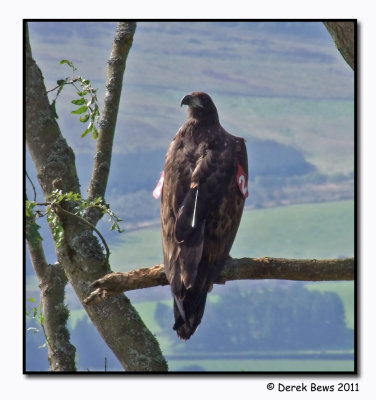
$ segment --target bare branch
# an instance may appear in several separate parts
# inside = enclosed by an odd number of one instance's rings
[[[42,313],[44,320],[42,327],[48,346],[48,357],[51,371],[76,371],[75,360],[76,349],[70,342],[70,335],[67,326],[67,322],[69,313],[65,305],[65,288],[67,281],[64,271],[58,264],[50,265],[47,263],[41,240],[33,244],[27,241],[30,258],[38,279],[40,283],[41,293]]]
[[[108,71],[106,87],[107,88],[103,107],[101,120],[99,126],[99,132],[97,142],[97,146],[92,175],[88,190],[88,200],[98,197],[104,198],[111,164],[113,142],[122,88],[123,77],[126,65],[128,54],[133,42],[133,37],[136,27],[136,22],[119,22],[112,50],[108,64]],[[97,209],[89,209],[86,217],[94,226],[103,215]]]
[[[76,371],[75,358],[76,350],[75,346],[70,343],[70,334],[67,327],[69,312],[65,304],[65,288],[68,281],[62,267],[58,264],[48,266],[43,277],[40,282],[42,305],[44,320],[42,327],[48,344],[48,357],[51,371]]]
[[[26,170],[26,176],[30,183],[32,187],[34,196],[33,197],[33,201],[36,202],[37,195],[36,192],[35,186],[28,174]]]
[[[327,281],[354,280],[354,258],[317,260],[318,259],[290,259],[280,258],[264,257],[262,258],[251,258],[229,259],[225,267],[216,283],[223,284],[227,281],[249,279],[275,279],[304,281]]]
[[[354,279],[354,258],[340,259],[318,260],[303,260],[265,257],[263,258],[252,258],[230,259],[227,261],[224,269],[216,282],[218,284],[224,284],[228,281],[238,280],[273,279],[295,280],[302,281],[329,281],[350,280]],[[85,304],[95,303],[119,293],[132,290],[160,286],[168,285],[169,283],[166,277],[163,264],[159,264],[150,268],[143,268],[125,273],[120,272],[108,274],[92,283],[92,287],[96,289],[84,300]]]

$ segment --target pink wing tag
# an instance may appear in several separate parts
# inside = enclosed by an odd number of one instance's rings
[[[240,164],[238,164],[238,168],[236,177],[238,186],[240,191],[245,198],[247,198],[249,194],[248,191],[248,184],[245,172],[244,171]],[[164,171],[162,171],[162,173],[158,182],[153,192],[153,194],[154,198],[158,199],[161,195],[163,187],[164,179]]]
[[[238,186],[240,191],[245,198],[247,198],[249,194],[248,191],[248,182],[247,177],[243,169],[239,163],[238,164],[237,174],[236,177]]]
[[[163,186],[164,178],[164,171],[162,171],[162,173],[158,182],[153,192],[153,194],[154,198],[158,199],[161,195]]]

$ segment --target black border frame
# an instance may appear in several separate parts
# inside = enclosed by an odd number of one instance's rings
[[[26,250],[25,229],[26,225],[23,205],[22,204],[23,226],[23,306],[22,314],[23,340],[23,367],[22,371],[23,375],[38,376],[42,375],[55,377],[59,375],[64,376],[128,376],[141,376],[146,377],[165,376],[169,377],[176,376],[206,377],[221,376],[237,377],[264,376],[272,376],[327,377],[360,376],[359,360],[360,356],[359,327],[359,259],[358,245],[360,241],[359,234],[360,206],[359,208],[360,165],[358,155],[360,147],[358,142],[359,138],[358,132],[359,124],[359,102],[358,79],[359,63],[358,42],[359,38],[358,31],[359,24],[357,19],[325,19],[267,19],[199,19],[93,19],[25,19],[22,22],[23,39],[22,48],[23,72],[23,155],[23,174],[22,178],[23,192],[23,204],[25,204],[26,196],[26,152],[25,99],[26,95],[25,90],[25,34],[27,22],[117,22],[125,20],[139,22],[353,22],[355,26],[354,32],[355,36],[354,88],[354,203],[355,210],[354,217],[354,261],[355,265],[354,288],[354,371],[223,371],[174,371],[160,372],[116,371],[68,371],[56,373],[49,371],[26,371],[26,364],[26,277]]]

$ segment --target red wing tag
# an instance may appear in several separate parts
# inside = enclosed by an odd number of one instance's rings
[[[158,182],[153,192],[153,194],[154,198],[158,199],[161,195],[164,181],[164,171],[162,171],[162,173]]]
[[[247,177],[243,169],[239,163],[238,164],[237,174],[236,177],[238,186],[240,191],[245,198],[247,198],[249,194],[248,191],[248,182]]]
[[[238,186],[240,191],[245,198],[247,198],[249,194],[248,191],[248,184],[246,175],[243,169],[239,163],[238,166],[237,173],[236,177]],[[153,194],[154,198],[158,199],[161,195],[163,187],[164,179],[164,171],[162,171],[162,173],[158,182],[153,192]]]

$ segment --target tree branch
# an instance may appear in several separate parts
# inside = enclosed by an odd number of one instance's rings
[[[132,44],[136,26],[136,22],[121,22],[118,25],[110,58],[108,61],[108,70],[105,97],[101,120],[99,124],[99,132],[97,142],[97,146],[92,175],[88,190],[88,199],[91,200],[97,197],[104,198],[111,164],[113,142],[122,88],[123,77],[126,65],[126,61]],[[89,209],[85,218],[95,225],[102,216],[101,212],[96,209]]]
[[[93,230],[96,232],[96,233],[100,238],[105,248],[106,252],[106,254],[105,263],[108,264],[109,257],[110,255],[110,251],[106,241],[103,236],[97,228],[85,219],[78,215],[70,212],[61,207],[59,204],[53,204],[53,207],[56,207],[62,213],[69,216],[73,217],[87,225]],[[47,203],[37,203],[37,205],[40,204],[49,204]]]
[[[302,260],[265,257],[263,258],[252,258],[230,259],[227,261],[224,269],[215,283],[218,284],[224,284],[228,281],[238,280],[273,279],[279,279],[305,281],[329,281],[350,280],[354,279],[354,258],[341,259],[319,260]],[[166,277],[163,264],[160,264],[150,268],[143,268],[125,273],[119,272],[108,274],[92,283],[92,287],[96,289],[84,300],[85,304],[95,303],[119,293],[132,290],[160,286],[168,285],[169,283]]]
[[[350,21],[342,21],[340,22],[324,22],[324,24],[329,33],[332,37],[337,48],[343,57],[350,67],[354,70],[355,64],[355,26],[356,22]]]
[[[27,145],[36,168],[38,179],[47,200],[54,189],[58,189],[65,193],[80,193],[74,154],[61,133],[49,103],[41,72],[32,56],[30,44],[26,36],[25,45],[25,129]],[[126,370],[133,371],[167,371],[167,363],[161,352],[158,342],[152,333],[148,330],[136,310],[125,296],[122,294],[96,305],[85,306],[86,311],[101,335]],[[56,249],[59,264],[62,266],[78,297],[82,301],[90,294],[90,283],[96,279],[110,272],[98,240],[89,226],[68,215],[60,213],[61,220],[64,230],[64,240],[62,245]],[[65,202],[64,207],[67,211],[74,212],[74,202]],[[102,179],[102,167],[109,170],[109,163],[107,167],[99,166],[100,171],[95,172],[96,179]],[[106,188],[100,185],[91,193],[96,195]],[[115,38],[114,47],[118,46]],[[117,86],[117,82],[113,82],[113,86]],[[101,157],[97,152],[97,158]],[[96,188],[95,184],[91,185]]]
[[[45,335],[48,347],[48,358],[51,371],[76,371],[75,360],[76,349],[70,342],[70,335],[67,326],[67,322],[69,313],[65,305],[65,287],[67,283],[67,279],[64,271],[59,264],[49,265],[46,260],[41,240],[33,244],[27,240],[27,244],[31,261],[39,281],[41,290],[42,314],[44,318],[42,325],[43,331]]]

